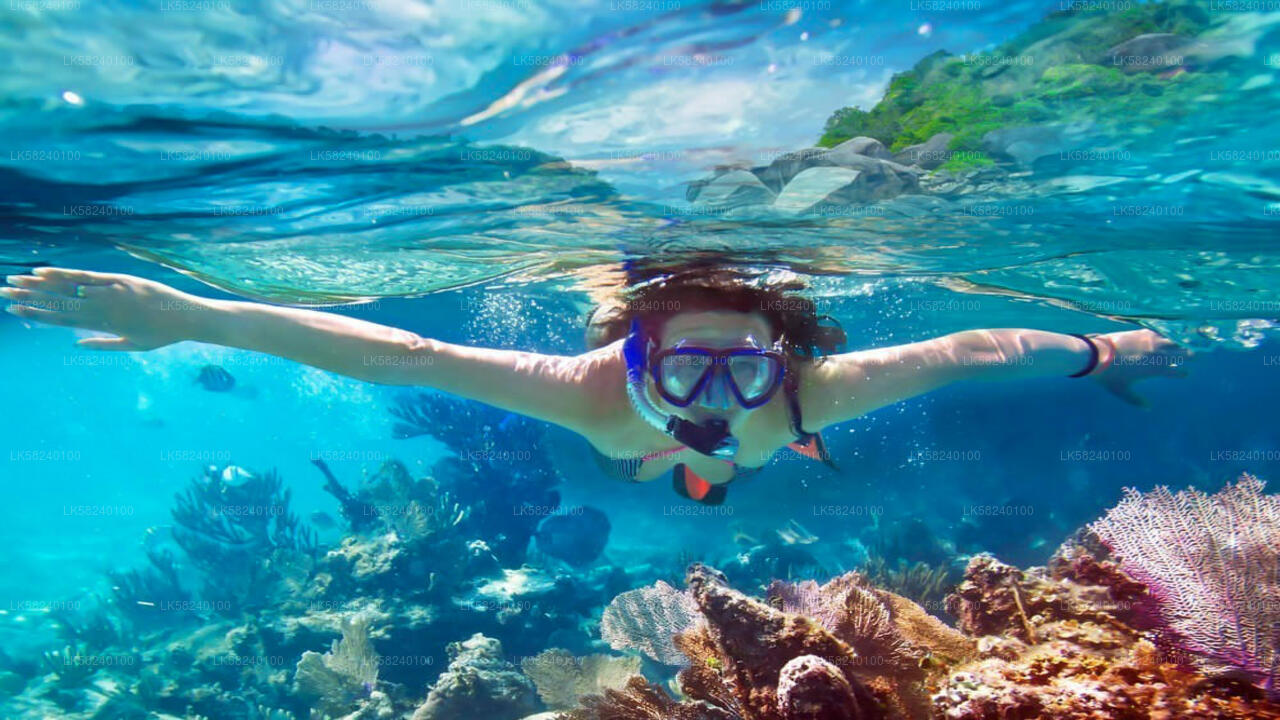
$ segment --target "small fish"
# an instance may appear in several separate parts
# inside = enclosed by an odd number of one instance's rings
[[[226,369],[218,365],[209,364],[202,367],[194,381],[199,384],[206,390],[213,392],[227,392],[235,387],[236,380]]]
[[[223,483],[230,487],[240,487],[254,478],[253,474],[238,466],[230,465],[224,468],[220,476]]]
[[[499,430],[504,431],[504,432],[509,430],[512,424],[519,420],[520,416],[515,413],[507,413],[505,417],[500,421],[498,426]]]
[[[815,543],[819,538],[801,525],[794,519],[790,519],[785,527],[775,531],[780,541],[785,545],[805,545]]]
[[[322,511],[313,511],[309,517],[311,524],[318,528],[327,530],[336,527],[337,524],[333,517],[327,513]]]

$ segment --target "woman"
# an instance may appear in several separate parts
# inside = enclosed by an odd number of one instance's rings
[[[187,339],[267,353],[370,382],[431,387],[563,426],[583,436],[625,478],[645,482],[671,472],[676,491],[703,502],[722,502],[725,484],[742,472],[761,467],[784,445],[819,459],[825,454],[817,434],[824,428],[954,382],[1055,376],[1095,378],[1126,400],[1141,403],[1129,386],[1143,377],[1181,375],[1178,363],[1188,353],[1150,330],[1084,336],[1023,329],[970,330],[894,347],[832,355],[844,333],[818,317],[811,302],[788,292],[796,287],[758,287],[734,272],[700,270],[666,276],[633,288],[622,305],[597,311],[587,332],[593,349],[577,356],[557,356],[455,345],[357,319],[312,310],[201,298],[137,276],[40,267],[30,275],[11,276],[0,294],[16,302],[6,310],[22,318],[112,334],[78,340],[82,347],[111,351],[146,351]]]

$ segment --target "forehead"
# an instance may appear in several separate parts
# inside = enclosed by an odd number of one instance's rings
[[[750,336],[761,342],[769,342],[771,333],[769,323],[760,314],[726,311],[680,313],[666,321],[663,334],[663,344],[670,344],[683,338],[692,342],[725,343],[740,342]]]

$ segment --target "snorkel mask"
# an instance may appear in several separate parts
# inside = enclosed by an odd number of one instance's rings
[[[646,421],[679,442],[704,455],[726,459],[732,459],[738,448],[738,440],[729,432],[727,420],[715,418],[699,423],[674,415],[664,414],[649,398],[645,390],[645,369],[649,371],[659,395],[675,407],[688,407],[714,382],[724,382],[742,408],[753,409],[767,403],[782,384],[786,371],[785,356],[776,342],[773,349],[739,347],[726,349],[710,348],[683,343],[654,353],[652,340],[645,337],[638,320],[634,320],[623,347],[623,353],[627,368],[627,392],[633,406]]]

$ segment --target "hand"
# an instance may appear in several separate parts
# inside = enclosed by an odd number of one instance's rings
[[[82,338],[77,344],[90,349],[129,351],[150,350],[189,338],[193,314],[201,308],[203,300],[157,282],[134,276],[45,267],[34,270],[32,275],[9,276],[7,280],[13,287],[0,287],[0,296],[16,302],[5,309],[18,317],[47,323],[110,333],[115,336]]]
[[[1118,353],[1111,365],[1097,374],[1092,376],[1111,392],[1127,402],[1140,407],[1148,407],[1147,400],[1135,392],[1131,385],[1139,380],[1156,377],[1185,377],[1187,373],[1183,366],[1192,352],[1150,330],[1143,329],[1103,335],[1115,344]]]

